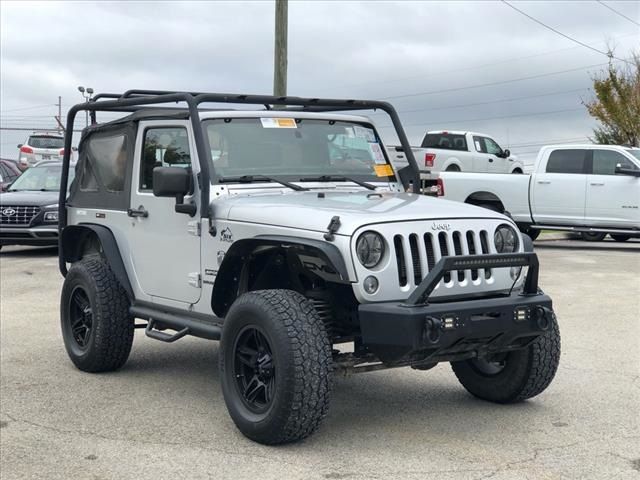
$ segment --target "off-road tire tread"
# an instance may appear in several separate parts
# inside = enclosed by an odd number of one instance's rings
[[[131,350],[134,334],[134,320],[129,312],[130,303],[125,290],[115,276],[113,272],[102,258],[97,256],[91,256],[74,263],[67,274],[67,278],[72,277],[79,274],[89,278],[93,285],[96,295],[92,300],[95,335],[89,356],[78,358],[70,355],[73,362],[81,370],[93,373],[117,370],[124,365],[127,360]]]
[[[298,441],[307,437],[316,431],[328,411],[331,389],[332,354],[331,345],[324,324],[310,301],[299,293],[289,290],[259,290],[245,294],[237,300],[231,308],[229,314],[236,306],[249,302],[260,305],[277,316],[279,326],[289,339],[290,353],[294,363],[293,375],[286,379],[284,387],[292,397],[289,409],[274,422],[276,426],[269,434],[251,438],[261,443],[274,445]],[[220,352],[221,371],[224,371],[224,353]],[[227,347],[223,341],[220,348]]]
[[[494,394],[486,396],[482,390],[474,388],[474,381],[478,378],[469,378],[472,374],[464,362],[452,362],[452,368],[459,381],[470,393],[479,398],[499,403],[517,403],[536,396],[544,391],[551,383],[557,371],[559,363],[561,350],[561,343],[559,329],[556,318],[554,314],[550,328],[527,347],[527,364],[524,377],[510,379],[507,390],[499,393],[499,398]]]

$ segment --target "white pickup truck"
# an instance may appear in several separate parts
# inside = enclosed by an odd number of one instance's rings
[[[430,131],[425,134],[420,147],[411,147],[421,170],[422,179],[431,179],[441,171],[496,173],[523,173],[524,169],[523,164],[510,154],[509,149],[502,149],[495,140],[486,134],[470,132],[454,131]],[[389,155],[393,162],[402,167],[407,164],[402,148],[398,146],[392,146],[387,149]]]
[[[449,199],[485,207],[500,212],[509,214],[523,232],[535,239],[542,229],[571,231],[580,232],[584,240],[600,241],[608,234],[617,241],[625,241],[632,237],[640,237],[640,148],[593,145],[580,145],[547,146],[540,149],[533,171],[530,175],[495,175],[442,172],[439,177],[439,194]]]

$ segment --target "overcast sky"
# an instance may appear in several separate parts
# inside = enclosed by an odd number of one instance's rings
[[[563,38],[500,2],[387,2],[289,1],[289,95],[387,99],[399,110],[410,140],[417,144],[426,129],[474,130],[491,134],[503,145],[528,160],[543,143],[586,141],[594,124],[582,106],[582,101],[591,98],[590,77],[606,67],[607,57]],[[119,92],[132,88],[251,93],[272,93],[274,6],[272,1],[248,2],[55,2],[1,1],[0,8],[1,127],[6,128],[53,128],[58,95],[62,96],[63,111],[82,100],[77,85],[91,86],[97,91]],[[518,9],[565,34],[602,51],[613,45],[617,57],[629,57],[631,50],[640,48],[640,11],[639,1],[553,1],[513,2]],[[1,157],[16,158],[17,146],[30,132],[1,130]],[[395,140],[388,120],[381,115],[373,115],[388,143]]]

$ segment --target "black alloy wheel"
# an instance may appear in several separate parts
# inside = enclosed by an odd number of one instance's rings
[[[264,413],[270,409],[275,393],[276,371],[274,359],[271,346],[265,334],[256,326],[247,326],[240,334],[234,346],[234,358],[233,373],[236,380],[236,386],[240,397],[247,408],[254,413],[259,414]]]
[[[69,300],[69,316],[68,318],[73,339],[81,350],[85,350],[88,346],[93,328],[93,312],[89,298],[86,292],[81,286],[77,286],[73,291]]]

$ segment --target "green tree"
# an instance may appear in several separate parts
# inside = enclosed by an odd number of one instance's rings
[[[593,88],[596,98],[585,104],[589,114],[601,124],[594,129],[594,142],[601,144],[622,144],[640,147],[640,53],[634,53],[630,63],[621,68],[610,63],[606,72],[602,75],[593,78]]]

